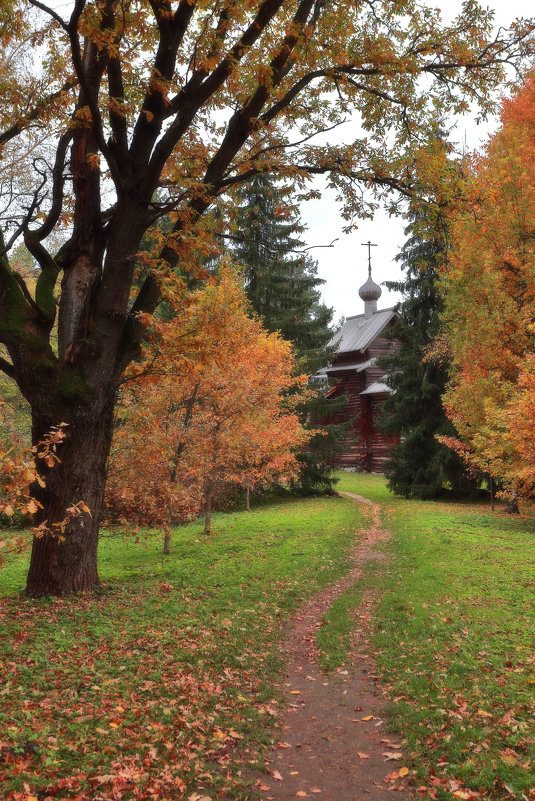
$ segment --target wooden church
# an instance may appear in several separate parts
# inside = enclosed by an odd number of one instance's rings
[[[359,290],[359,296],[364,302],[364,312],[346,319],[341,328],[331,340],[330,347],[337,349],[331,364],[319,371],[318,376],[322,375],[336,380],[336,384],[329,390],[327,397],[348,395],[348,401],[343,410],[331,417],[328,422],[338,423],[353,419],[353,425],[345,440],[343,449],[333,461],[334,466],[365,472],[383,472],[383,465],[395,440],[379,431],[376,424],[378,408],[390,389],[384,381],[384,371],[376,363],[378,357],[386,354],[399,345],[399,341],[389,339],[386,335],[396,320],[398,314],[391,308],[379,310],[376,305],[383,291],[371,278],[371,243],[367,243],[369,248],[368,265],[368,279]]]

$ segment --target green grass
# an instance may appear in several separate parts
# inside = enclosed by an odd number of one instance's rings
[[[346,500],[331,498],[280,503],[246,513],[213,515],[214,537],[204,537],[200,522],[174,530],[170,557],[162,556],[162,536],[147,536],[138,544],[117,535],[103,537],[100,549],[100,574],[104,585],[98,592],[71,599],[28,600],[18,594],[24,585],[28,554],[11,559],[0,574],[0,672],[2,676],[0,712],[0,783],[9,801],[33,795],[43,800],[46,787],[53,798],[180,798],[195,791],[203,795],[245,799],[252,796],[247,786],[263,746],[272,740],[278,722],[282,663],[278,648],[284,623],[307,597],[348,571],[347,555],[356,530],[363,524],[358,507]]]
[[[174,531],[171,557],[161,555],[161,537],[148,537],[137,545],[116,535],[103,537],[101,551],[102,590],[76,599],[31,601],[17,595],[24,583],[27,555],[10,560],[0,575],[2,630],[0,641],[1,704],[0,782],[9,801],[18,801],[34,794],[42,801],[47,785],[53,798],[134,799],[138,791],[158,800],[179,799],[194,792],[214,798],[253,798],[250,779],[264,747],[277,732],[282,664],[278,648],[284,623],[307,597],[346,572],[352,536],[369,518],[368,510],[340,498],[279,503],[247,513],[214,515],[215,537],[203,537],[200,522]],[[404,501],[389,494],[381,477],[342,473],[339,489],[361,494],[381,504],[384,525],[392,531],[389,564],[370,563],[361,580],[332,605],[318,636],[324,668],[333,669],[347,660],[358,605],[365,587],[375,587],[380,597],[372,645],[390,699],[390,724],[401,734],[414,788],[424,787],[416,797],[449,801],[456,799],[535,799],[535,603],[535,525],[532,518],[507,516],[482,504]]]
[[[518,799],[535,798],[535,524],[532,518],[507,517],[502,511],[492,513],[486,505],[406,501],[390,496],[381,477],[342,473],[338,488],[366,496],[382,504],[384,524],[393,532],[390,564],[378,572],[377,564],[370,565],[362,581],[338,602],[341,616],[332,608],[326,619],[337,619],[339,641],[348,642],[348,633],[354,622],[354,609],[365,586],[378,586],[383,597],[377,611],[374,644],[380,669],[391,698],[390,722],[404,738],[415,785],[427,788],[423,797],[442,799],[467,798]],[[331,649],[330,661],[337,665],[348,655]]]

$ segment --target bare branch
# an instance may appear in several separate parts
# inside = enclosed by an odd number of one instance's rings
[[[29,0],[30,4],[39,9],[51,17],[60,25],[63,30],[67,31],[67,23],[63,20],[59,14],[51,8],[38,0]]]

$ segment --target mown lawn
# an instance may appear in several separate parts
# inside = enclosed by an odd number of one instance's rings
[[[99,568],[104,585],[98,592],[73,599],[28,600],[18,594],[23,586],[28,554],[9,562],[0,574],[0,697],[0,784],[5,801],[36,799],[179,799],[195,793],[212,798],[251,798],[250,779],[263,745],[274,737],[280,711],[278,686],[282,667],[278,648],[283,624],[303,600],[347,571],[347,555],[355,532],[362,524],[359,508],[347,500],[334,498],[280,503],[246,513],[214,515],[212,537],[203,536],[200,522],[175,530],[170,557],[163,557],[161,536],[149,536],[137,544],[116,534],[102,537]]]
[[[394,535],[388,548],[393,558],[386,569],[371,565],[365,577],[329,614],[321,633],[320,647],[328,645],[325,663],[331,666],[343,662],[344,652],[333,647],[333,630],[341,643],[349,641],[348,632],[354,624],[353,609],[366,585],[379,586],[382,598],[377,611],[374,644],[383,678],[389,689],[391,723],[404,738],[415,790],[419,789],[419,797],[435,799],[535,799],[535,520],[531,517],[512,517],[479,504],[404,501],[390,496],[381,477],[343,473],[337,488],[367,496],[382,505],[384,522]]]
[[[347,556],[354,533],[369,520],[367,510],[341,498],[278,503],[247,513],[214,516],[215,537],[205,538],[200,522],[174,531],[171,557],[161,555],[161,536],[149,536],[138,544],[117,535],[104,536],[101,546],[102,590],[76,599],[31,601],[20,596],[28,556],[10,562],[0,574],[0,674],[0,781],[6,801],[77,799],[81,801],[136,799],[255,798],[251,783],[264,746],[277,734],[282,668],[278,647],[284,622],[306,598],[347,571]],[[339,488],[367,496],[382,505],[384,524],[393,532],[388,565],[372,563],[361,581],[333,605],[319,634],[325,669],[339,667],[347,657],[358,602],[366,586],[376,587],[379,597],[373,645],[390,699],[390,724],[401,734],[415,798],[449,801],[456,799],[535,799],[535,520],[491,512],[487,505],[409,502],[390,496],[381,477],[342,473]]]

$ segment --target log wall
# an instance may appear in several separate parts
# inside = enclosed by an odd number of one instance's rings
[[[350,467],[361,471],[382,473],[391,449],[396,442],[396,438],[382,434],[377,428],[375,423],[383,397],[378,395],[360,395],[362,391],[384,377],[384,372],[380,367],[372,366],[357,374],[354,368],[346,373],[337,374],[338,383],[331,392],[331,396],[347,394],[349,398],[345,408],[325,422],[340,423],[351,419],[355,421],[344,443],[343,451],[333,460],[333,465],[339,467]],[[376,337],[364,354],[359,351],[339,354],[332,360],[335,365],[362,363],[370,359],[389,354],[393,348],[400,346],[399,340],[394,342],[384,337]]]

